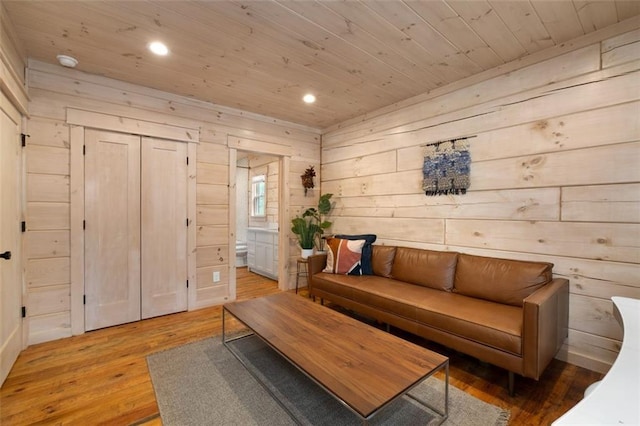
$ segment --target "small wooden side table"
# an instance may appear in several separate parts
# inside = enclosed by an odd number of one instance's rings
[[[308,284],[308,259],[306,258],[299,257],[297,258],[296,277],[296,285],[295,292],[297,295],[298,291],[299,281],[300,277],[305,277],[307,280],[307,286]]]

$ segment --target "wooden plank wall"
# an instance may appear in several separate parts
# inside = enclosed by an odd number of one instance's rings
[[[70,336],[70,257],[69,128],[65,123],[67,106],[142,120],[201,129],[200,143],[197,149],[197,190],[196,199],[198,306],[206,305],[207,301],[222,300],[229,294],[228,242],[229,236],[229,152],[226,138],[231,135],[291,146],[291,202],[293,213],[317,203],[317,198],[305,197],[298,173],[310,164],[320,165],[320,132],[310,128],[137,86],[31,60],[28,71],[31,118],[27,125],[30,136],[26,146],[27,188],[26,279],[29,298],[28,319],[31,329],[29,344]],[[221,271],[221,282],[213,285],[211,278],[213,271]],[[294,265],[297,251],[293,250],[289,265]]]
[[[378,234],[378,243],[465,252],[479,255],[554,262],[554,274],[570,279],[570,336],[557,358],[604,373],[619,352],[622,330],[613,317],[611,295],[640,298],[640,51],[640,30],[617,36],[459,90],[399,108],[371,114],[328,129],[322,139],[322,192],[334,192],[333,232]],[[426,197],[421,191],[422,144],[469,135],[478,136],[469,140],[471,157],[471,187],[467,195]]]
[[[26,54],[11,22],[5,8],[5,4],[0,4],[0,89],[9,99],[12,103],[23,115],[27,115],[28,105],[28,100],[25,85],[25,78],[24,71],[26,64]]]
[[[266,207],[267,219],[267,224],[274,223],[277,228],[279,213],[279,161],[271,162],[267,165],[267,203]]]

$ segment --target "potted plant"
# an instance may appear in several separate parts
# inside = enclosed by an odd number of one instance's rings
[[[324,231],[332,225],[332,222],[325,220],[325,216],[330,212],[333,206],[330,200],[333,194],[331,192],[320,196],[317,208],[309,208],[302,214],[302,218],[311,217],[317,226],[316,233],[314,237],[315,245],[319,251],[324,251],[324,241],[323,237]]]
[[[312,254],[314,246],[318,248],[322,252],[324,248],[324,241],[322,238],[324,231],[332,225],[332,222],[325,220],[325,216],[330,212],[333,206],[330,201],[332,194],[328,193],[320,196],[317,208],[308,208],[303,212],[302,217],[296,216],[292,221],[292,226],[291,231],[297,236],[299,244],[302,250],[302,257],[305,258]]]
[[[292,221],[292,226],[291,231],[297,236],[299,244],[302,250],[301,254],[302,258],[306,258],[312,254],[315,243],[316,236],[319,229],[318,225],[314,223],[314,219],[308,216],[304,216],[302,217],[296,216]]]

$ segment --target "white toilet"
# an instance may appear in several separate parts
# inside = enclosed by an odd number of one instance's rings
[[[247,254],[248,250],[246,242],[236,241],[236,266],[238,267],[247,266]]]

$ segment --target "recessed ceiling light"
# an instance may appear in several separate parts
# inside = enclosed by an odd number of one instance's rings
[[[155,54],[158,55],[163,56],[168,55],[169,51],[167,47],[164,43],[157,41],[155,41],[149,44],[149,50]]]
[[[316,100],[316,99],[315,95],[311,94],[307,94],[303,96],[303,101],[308,104],[314,103]]]

